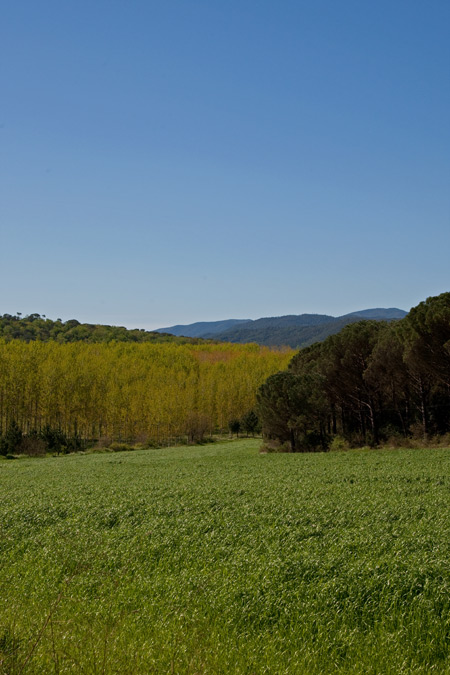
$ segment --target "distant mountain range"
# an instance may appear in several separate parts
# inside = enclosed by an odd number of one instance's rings
[[[176,325],[166,329],[164,328],[156,329],[156,332],[165,333],[169,333],[176,336],[197,337],[204,337],[207,333],[208,337],[224,332],[233,328],[240,324],[244,324],[253,323],[253,321],[248,319],[230,319],[228,320],[209,322],[198,322],[187,325]]]
[[[255,342],[261,345],[272,346],[289,346],[295,348],[305,347],[315,342],[321,341],[330,335],[337,333],[347,324],[363,320],[382,320],[389,321],[401,319],[408,313],[403,310],[396,308],[376,308],[358,311],[338,317],[316,314],[289,315],[278,317],[268,317],[255,320],[233,319],[211,322],[199,322],[187,325],[179,325],[157,329],[156,332],[167,333],[177,336],[191,337],[216,340],[237,343]]]

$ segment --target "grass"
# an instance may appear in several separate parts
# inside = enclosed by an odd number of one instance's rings
[[[449,651],[450,643],[450,451],[443,449],[378,451],[304,455],[258,454],[259,440],[242,440],[209,446],[0,462],[0,672],[15,675],[26,673],[146,674],[153,673],[275,673],[316,674],[337,673],[450,673]]]

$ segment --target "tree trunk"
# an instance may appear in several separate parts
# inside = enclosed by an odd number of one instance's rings
[[[291,450],[292,452],[296,452],[296,442],[294,429],[290,429],[290,436]]]
[[[422,378],[420,378],[420,407],[422,419],[423,437],[424,441],[428,441],[429,431],[428,412],[427,405],[426,396]]]

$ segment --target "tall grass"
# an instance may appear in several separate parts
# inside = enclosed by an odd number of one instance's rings
[[[379,451],[304,455],[259,455],[257,441],[246,440],[209,446],[6,462],[0,462],[1,517],[0,522],[0,672],[9,673],[290,673],[450,673],[450,548],[449,485],[450,452],[444,449]]]

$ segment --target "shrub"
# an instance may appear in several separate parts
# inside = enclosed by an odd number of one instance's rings
[[[67,444],[67,440],[65,435],[60,429],[51,427],[48,424],[41,430],[40,435],[41,439],[45,442],[47,449],[51,452],[57,452],[58,455],[60,452],[65,450]]]
[[[337,435],[335,436],[334,436],[329,446],[329,450],[332,451],[345,451],[349,450],[350,447],[348,441],[344,438],[341,436]]]
[[[20,454],[31,456],[45,456],[47,447],[45,442],[40,438],[36,435],[31,435],[29,436],[24,436],[20,444],[19,449]]]
[[[118,442],[114,442],[109,445],[110,450],[111,450],[115,452],[130,451],[134,450],[133,446],[130,445],[126,443]]]
[[[405,448],[412,447],[412,443],[410,438],[407,438],[402,435],[398,434],[394,434],[389,436],[383,444],[388,447],[395,448],[401,448],[401,447]]]
[[[98,440],[95,447],[98,448],[108,448],[112,442],[112,438],[111,438],[107,436],[101,436]]]
[[[2,446],[4,455],[13,454],[20,452],[20,447],[22,439],[22,432],[15,420],[12,420],[4,436]]]
[[[238,436],[241,429],[241,423],[239,419],[233,419],[228,424],[231,434],[235,434]]]
[[[159,443],[157,441],[151,440],[147,440],[144,445],[144,449],[155,449],[161,447]]]
[[[439,437],[439,442],[442,447],[450,447],[450,433],[447,433],[442,436]]]
[[[268,440],[260,447],[260,453],[292,453],[291,443],[287,441],[282,443],[277,440]]]
[[[65,445],[61,445],[61,451],[65,453],[76,452],[80,451],[85,445],[82,440],[79,436],[75,436],[67,439]]]

